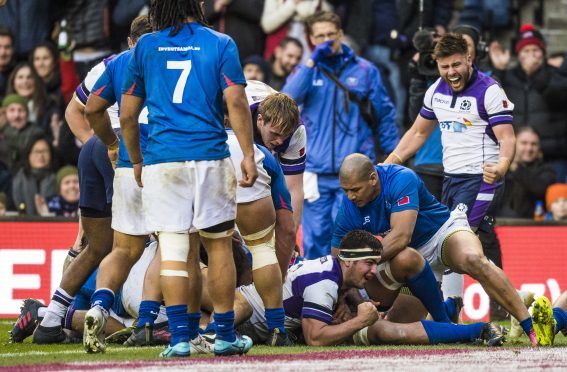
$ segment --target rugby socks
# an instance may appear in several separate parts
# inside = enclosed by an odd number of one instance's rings
[[[567,327],[567,312],[561,308],[555,307],[554,309],[553,307],[553,312],[554,318],[556,322],[555,333],[557,333]]]
[[[40,318],[40,319],[44,317],[45,317],[45,315],[47,311],[47,307],[42,307],[38,309],[38,318]]]
[[[428,262],[425,260],[425,265],[422,271],[413,277],[408,279],[406,284],[414,295],[420,300],[436,322],[451,323],[446,311],[441,292],[438,284]]]
[[[211,332],[216,333],[216,323],[215,321],[211,321],[206,327],[202,333],[207,333]]]
[[[234,328],[234,310],[229,311],[224,313],[214,313],[214,318],[216,325],[217,339],[233,343],[236,339]]]
[[[67,329],[72,330],[72,322],[73,316],[75,312],[74,302],[70,304],[70,305],[66,312],[65,317],[63,323],[63,328]]]
[[[479,338],[482,330],[486,323],[476,323],[464,325],[462,324],[442,323],[424,320],[421,321],[429,340],[430,345],[431,344],[465,342],[472,342]]]
[[[199,322],[201,318],[201,313],[199,312],[195,312],[193,313],[189,313],[188,316],[188,324],[189,336],[190,340],[192,340],[196,338],[199,334]]]
[[[113,291],[107,288],[102,288],[96,290],[91,297],[91,308],[96,306],[100,306],[107,311],[111,308],[114,302],[115,295]]]
[[[144,300],[140,304],[137,326],[140,327],[144,327],[148,322],[152,328],[158,316],[160,308],[160,302],[156,301]]]
[[[189,320],[187,310],[188,310],[187,305],[176,305],[172,306],[167,306],[166,311],[168,318],[169,326],[171,334],[171,345],[173,346],[181,342],[189,342],[189,335],[188,328]]]
[[[285,313],[283,307],[279,308],[270,308],[272,309],[266,308],[265,311],[265,316],[267,324],[268,330],[271,331],[277,328],[280,330],[280,333],[285,333],[285,328],[284,324],[285,318]]]
[[[40,325],[44,327],[56,327],[61,326],[62,320],[64,317],[69,306],[75,297],[70,295],[60,287],[56,289],[56,290],[52,297],[48,307],[45,315]]]
[[[525,333],[525,334],[529,336],[530,333],[533,329],[533,324],[532,319],[533,318],[529,317],[520,322],[520,325]]]

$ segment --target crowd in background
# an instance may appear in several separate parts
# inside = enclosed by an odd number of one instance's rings
[[[369,60],[379,68],[383,82],[395,107],[396,117],[395,123],[401,135],[411,124],[415,116],[415,81],[427,85],[429,78],[415,66],[418,59],[412,38],[421,25],[440,35],[464,25],[473,26],[478,32],[469,33],[476,52],[475,65],[483,71],[491,73],[502,85],[509,99],[515,104],[514,121],[517,137],[516,155],[506,179],[506,187],[497,216],[531,218],[540,207],[555,219],[565,219],[567,215],[567,192],[562,184],[567,182],[567,62],[563,55],[548,55],[546,42],[537,28],[529,26],[520,27],[512,1],[466,0],[425,0],[423,12],[419,11],[420,0],[205,0],[205,13],[212,28],[231,36],[237,44],[245,75],[249,79],[261,80],[280,91],[295,66],[306,61],[312,52],[305,21],[318,10],[333,10],[341,17],[346,42],[356,54]],[[29,215],[75,216],[79,199],[77,161],[81,143],[73,135],[65,121],[65,109],[75,90],[90,69],[107,56],[125,49],[130,22],[139,14],[147,11],[150,0],[0,0],[0,197],[0,214],[7,210]],[[504,43],[496,37],[505,32],[519,30],[512,40]],[[419,164],[408,164],[422,170],[437,164]]]

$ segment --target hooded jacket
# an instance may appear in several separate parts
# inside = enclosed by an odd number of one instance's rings
[[[361,116],[358,105],[353,101],[345,102],[344,92],[326,75],[320,69],[324,69],[337,75],[342,84],[357,95],[359,99],[368,98],[373,106],[378,124],[378,134],[382,150],[387,153],[393,151],[399,141],[398,129],[395,123],[395,109],[382,83],[379,71],[372,63],[355,55],[351,48],[343,44],[341,54],[327,58],[311,69],[303,64],[299,65],[289,77],[282,91],[293,97],[302,108],[301,117],[306,128],[308,156],[306,170],[318,174],[336,175],[344,158],[351,153],[358,152],[365,154],[374,160],[374,140],[371,129]]]

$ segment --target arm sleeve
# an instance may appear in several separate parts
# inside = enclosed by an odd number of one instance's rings
[[[303,295],[303,299],[302,318],[312,318],[323,322],[329,325],[332,321],[332,316],[334,307],[337,301],[338,287],[336,283],[330,280],[322,280],[305,288]]]
[[[144,82],[143,69],[143,60],[142,47],[141,43],[144,39],[141,39],[136,46],[133,54],[131,57],[126,70],[122,87],[121,92],[126,95],[131,95],[145,99],[146,95]]]
[[[238,55],[238,50],[235,43],[232,39],[228,39],[224,49],[220,55],[220,70],[219,83],[222,89],[223,90],[230,86],[237,85],[237,84],[246,86],[246,81],[243,74]]]
[[[369,99],[370,99],[377,117],[375,118],[378,122],[378,133],[380,140],[380,147],[387,153],[389,153],[395,149],[399,141],[399,134],[396,122],[396,113],[395,108],[386,91],[377,68],[371,67],[369,72],[370,76],[370,86]]]
[[[77,87],[75,92],[77,97],[79,101],[83,106],[86,105],[87,100],[90,93],[94,85],[101,75],[102,75],[106,68],[104,62],[101,62],[95,66],[90,70],[85,78],[81,84]]]
[[[280,161],[283,172],[286,175],[302,174],[305,170],[306,152],[306,131],[304,126],[300,125],[293,134],[288,148],[280,156]]]
[[[501,124],[512,124],[513,119],[512,112],[514,105],[511,101],[509,101],[503,89],[499,85],[495,84],[487,89],[484,99],[484,104],[488,117],[489,125],[493,126]]]
[[[419,113],[422,117],[428,120],[438,120],[433,110],[432,99],[433,101],[433,95],[439,83],[441,78],[439,78],[436,82],[429,87],[424,96],[423,100],[423,104],[421,109]]]
[[[390,195],[386,195],[392,206],[391,213],[401,212],[407,210],[419,210],[419,195],[418,190],[419,183],[417,175],[411,170],[405,168],[396,174],[395,174],[390,186]]]
[[[116,98],[113,85],[111,76],[112,74],[112,68],[110,63],[94,85],[92,90],[92,94],[100,97],[104,99],[111,104],[113,104],[116,102]]]
[[[310,68],[303,64],[297,66],[288,78],[284,86],[281,91],[288,94],[295,99],[298,105],[302,105],[304,102],[312,84],[312,81],[315,68]]]

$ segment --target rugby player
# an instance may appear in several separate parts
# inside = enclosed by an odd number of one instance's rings
[[[563,292],[557,299],[552,306],[551,303],[547,297],[543,295],[536,299],[532,306],[532,314],[534,327],[536,329],[537,341],[538,346],[550,346],[554,344],[555,335],[561,331],[565,335],[567,336],[567,292]]]
[[[505,274],[484,256],[480,242],[469,226],[465,212],[457,209],[450,212],[448,208],[437,201],[426,189],[423,183],[412,170],[398,165],[382,165],[374,166],[371,160],[363,154],[351,154],[344,160],[339,173],[340,184],[347,196],[341,206],[335,222],[332,244],[337,247],[342,237],[350,231],[357,229],[363,229],[375,234],[386,234],[382,242],[384,249],[382,259],[387,262],[408,247],[415,247],[429,263],[437,281],[441,281],[443,271],[447,267],[459,273],[466,273],[479,282],[488,294],[492,298],[521,322],[522,328],[535,346],[536,340],[531,318],[523,302]],[[378,275],[384,280],[396,281],[386,272],[379,271]],[[425,292],[421,294],[429,300],[433,293]],[[413,288],[409,288],[416,294]]]
[[[243,152],[241,187],[251,187],[257,178],[252,135],[251,116],[244,91],[245,81],[240,65],[236,46],[231,38],[207,28],[203,12],[203,1],[191,0],[153,0],[150,6],[149,17],[155,32],[139,39],[127,70],[122,91],[120,123],[124,140],[138,185],[142,187],[142,196],[148,230],[157,232],[161,253],[161,282],[172,338],[171,345],[159,356],[166,357],[185,357],[190,355],[189,341],[198,337],[199,309],[188,308],[189,290],[187,259],[189,251],[189,231],[192,227],[198,231],[206,246],[209,258],[208,288],[213,300],[218,333],[214,347],[215,355],[244,354],[253,346],[251,340],[234,334],[234,306],[235,268],[231,253],[231,238],[236,216],[236,177],[226,142],[227,136],[223,126],[222,95],[226,98],[231,123]],[[141,154],[138,118],[144,99],[148,109],[149,136],[145,154]]]

